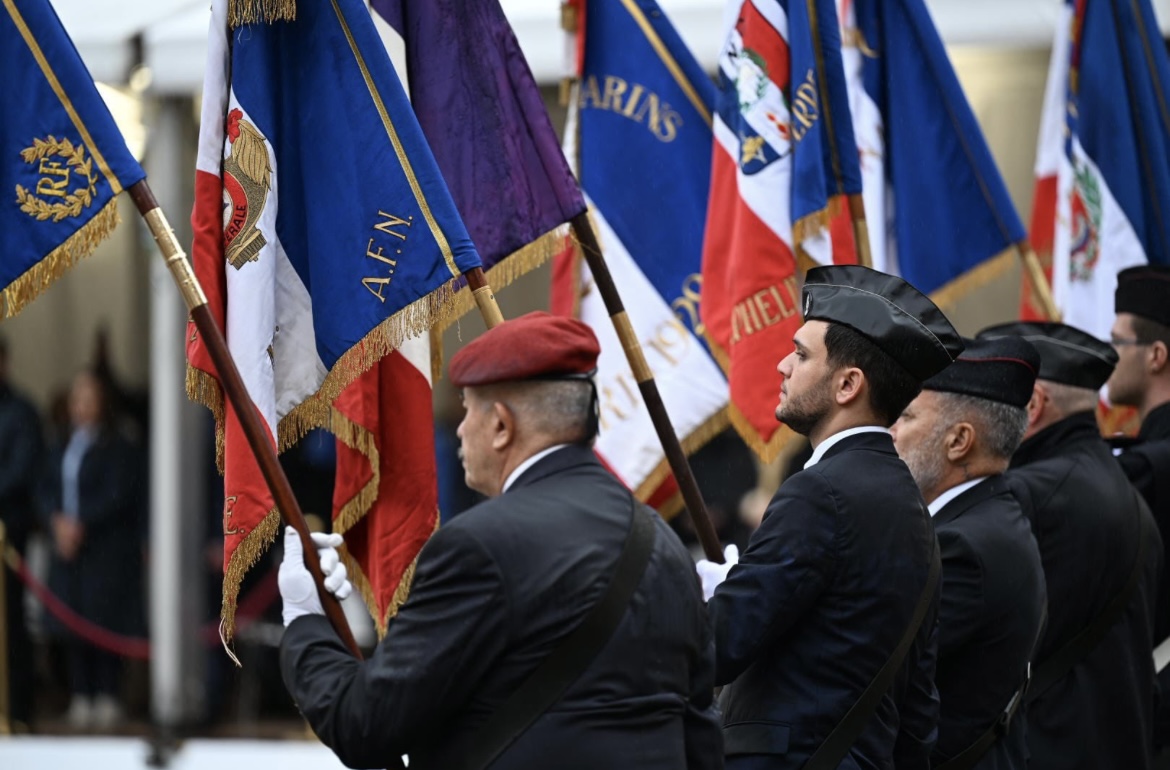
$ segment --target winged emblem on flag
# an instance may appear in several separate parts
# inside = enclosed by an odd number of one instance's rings
[[[228,115],[227,136],[232,151],[223,161],[224,229],[225,256],[227,261],[239,271],[247,262],[256,260],[260,251],[267,242],[257,224],[263,211],[271,184],[272,166],[266,141],[262,133],[251,123],[244,119],[241,109],[233,109]]]

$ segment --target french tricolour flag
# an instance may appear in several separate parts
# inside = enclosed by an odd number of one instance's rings
[[[1065,322],[1107,339],[1113,319],[1113,300],[1117,273],[1126,267],[1149,263],[1170,264],[1170,115],[1167,111],[1170,66],[1149,1],[1088,3],[1083,0],[1065,2],[1053,49],[1037,151],[1035,200],[1030,238],[1042,260],[1049,262],[1053,294]],[[1022,312],[1025,317],[1042,317],[1028,291],[1024,291]]]
[[[776,365],[792,347],[792,336],[801,323],[798,269],[825,263],[855,263],[854,241],[846,220],[844,229],[836,226],[846,208],[845,196],[860,194],[862,186],[840,55],[840,40],[835,7],[831,1],[731,0],[724,13],[724,43],[719,62],[710,194],[703,248],[701,316],[711,348],[730,380],[730,420],[746,441],[765,461],[773,459],[786,438],[774,416],[780,385]]]
[[[406,340],[438,323],[459,274],[480,264],[364,3],[359,0],[299,4],[295,21],[247,24],[228,30],[227,0],[213,4],[197,163],[193,263],[253,402],[278,448],[286,448],[312,427],[332,427],[333,403],[353,380]],[[230,636],[240,579],[276,535],[279,518],[232,408],[224,402],[207,351],[192,330],[188,340],[189,392],[214,410],[221,430],[225,478],[223,615],[226,635]]]

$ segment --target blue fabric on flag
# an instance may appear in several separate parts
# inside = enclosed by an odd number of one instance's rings
[[[579,164],[581,184],[647,278],[668,304],[681,295],[686,282],[699,272],[710,179],[711,114],[716,88],[653,0],[637,0],[631,3],[588,2],[586,25],[587,44],[579,96]],[[662,216],[646,216],[648,204]],[[638,24],[648,23],[656,40]]]
[[[367,9],[361,0],[298,3],[296,21],[252,25],[232,31],[231,85],[241,107],[274,149],[279,200],[276,231],[293,267],[311,295],[318,353],[327,368],[383,321],[451,281],[455,275],[481,265]],[[363,283],[363,279],[388,278],[388,285]]]
[[[839,24],[834,0],[815,0],[811,4],[802,0],[783,0],[780,4],[788,15],[788,43],[791,54],[791,79],[786,94],[795,135],[800,124],[795,105],[801,99],[800,88],[809,83],[815,84],[816,100],[814,128],[799,135],[793,150],[792,219],[795,223],[824,209],[829,198],[834,196],[860,194],[863,188],[857,151],[843,149],[856,147],[840,50]]]
[[[583,197],[568,167],[539,90],[517,40],[497,0],[372,0],[370,7],[401,35],[405,44],[412,105],[483,262],[487,269],[585,210]]]
[[[864,87],[881,112],[885,128],[887,181],[893,190],[894,229],[899,273],[924,293],[936,291],[974,267],[1026,238],[1025,231],[947,56],[923,0],[857,0],[855,7],[857,25],[868,48],[877,54],[865,56],[862,75]]]
[[[1170,265],[1170,109],[1166,87],[1170,82],[1170,63],[1149,0],[1086,4],[1079,52],[1074,49],[1073,67],[1079,71],[1077,90],[1069,90],[1070,108],[1067,118],[1071,135],[1077,136],[1089,157],[1093,160],[1138,237],[1151,264]]]
[[[92,79],[48,0],[4,0],[0,16],[0,74],[7,85],[0,90],[0,190],[4,203],[0,208],[0,289],[10,285],[52,253],[102,211],[120,191],[144,179],[145,173],[130,153]],[[0,318],[10,309],[0,308]]]

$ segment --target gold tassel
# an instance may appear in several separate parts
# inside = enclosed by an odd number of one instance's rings
[[[273,542],[279,529],[280,519],[278,511],[274,508],[263,518],[259,524],[241,540],[230,556],[223,582],[221,614],[222,628],[221,638],[230,642],[236,630],[235,617],[239,591],[244,575],[254,565]]]
[[[215,459],[218,472],[223,476],[224,470],[224,418],[223,393],[218,381],[210,374],[188,364],[186,369],[185,388],[189,400],[204,406],[212,413],[215,423]]]
[[[112,198],[109,202],[68,238],[6,287],[0,296],[0,320],[13,317],[82,259],[91,255],[98,245],[109,236],[120,222],[116,198]]]
[[[259,23],[273,23],[279,21],[291,21],[296,19],[296,5],[295,0],[229,0],[228,7],[228,27],[235,28],[243,25]]]

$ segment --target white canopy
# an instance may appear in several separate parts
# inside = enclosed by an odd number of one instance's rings
[[[158,94],[190,94],[200,90],[204,65],[209,0],[52,0],[54,5],[96,80],[124,84],[136,59],[137,38],[141,45],[141,61],[151,68],[151,90]],[[1061,3],[1057,0],[926,0],[944,40],[948,45],[967,45],[983,47],[1047,47],[1052,38]],[[538,81],[554,83],[564,74],[565,43],[559,27],[559,0],[501,0]],[[717,30],[721,27],[722,0],[658,0],[705,67],[713,69],[719,42]],[[1163,34],[1170,32],[1170,0],[1153,0]]]

